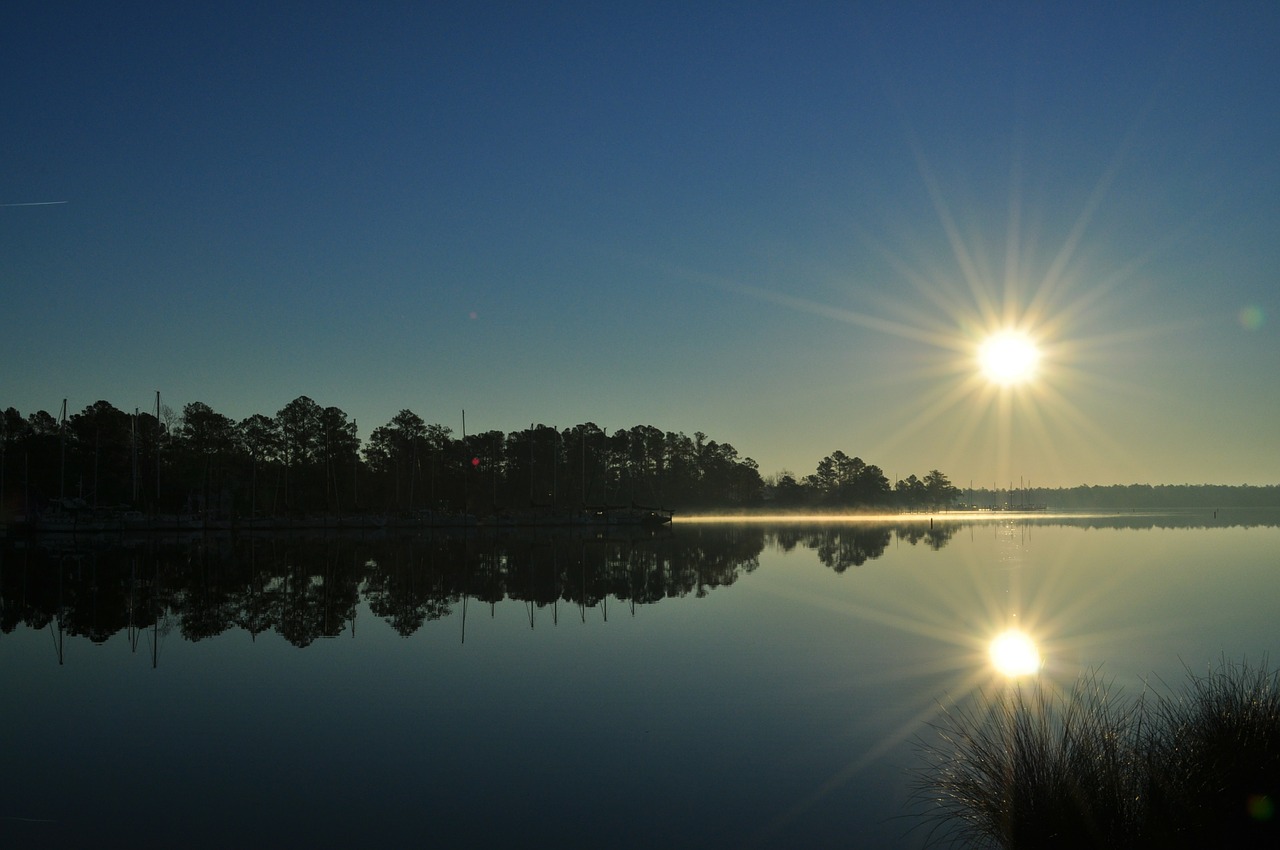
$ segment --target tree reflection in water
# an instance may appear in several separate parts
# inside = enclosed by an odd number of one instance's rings
[[[103,642],[125,630],[136,651],[138,634],[175,624],[182,638],[196,642],[238,627],[253,636],[273,630],[299,648],[352,628],[361,603],[405,637],[471,603],[523,602],[534,627],[538,610],[550,607],[556,623],[561,603],[585,611],[606,605],[609,597],[634,608],[677,597],[703,597],[754,570],[765,547],[812,549],[822,563],[839,574],[881,557],[894,541],[941,550],[971,520],[936,521],[925,518],[892,522],[682,523],[672,528],[609,537],[573,530],[392,536],[290,536],[208,535],[188,540],[55,537],[2,544],[0,567],[0,629],[7,634],[22,626]],[[1125,516],[1045,517],[1027,523],[1130,528],[1241,524],[1240,516]]]
[[[185,640],[200,641],[239,627],[253,636],[273,630],[298,648],[351,629],[360,603],[404,637],[451,614],[465,600],[493,604],[509,600],[527,604],[533,624],[536,610],[565,604],[587,609],[603,606],[610,597],[635,607],[671,597],[698,596],[735,581],[740,572],[754,569],[765,541],[763,531],[690,530],[686,533],[640,532],[635,537],[595,537],[551,532],[535,536],[438,534],[375,539],[357,536],[207,536],[186,541],[54,540],[8,549],[0,576],[0,628],[9,633],[19,626],[38,629],[53,627],[100,644],[122,630],[133,636],[172,620]]]

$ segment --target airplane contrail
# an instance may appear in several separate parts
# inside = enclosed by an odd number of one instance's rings
[[[55,205],[65,204],[69,201],[62,200],[58,201],[30,202],[6,203],[0,203],[0,207],[23,207],[32,206]]]

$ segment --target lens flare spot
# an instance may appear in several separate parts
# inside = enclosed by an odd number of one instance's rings
[[[1262,309],[1255,305],[1250,305],[1245,307],[1239,312],[1238,319],[1242,327],[1250,331],[1255,331],[1261,328],[1265,320],[1265,315]]]
[[[1008,630],[995,637],[988,648],[991,662],[995,669],[1005,676],[1014,677],[1034,674],[1042,667],[1042,660],[1033,640],[1023,632],[1016,630]]]

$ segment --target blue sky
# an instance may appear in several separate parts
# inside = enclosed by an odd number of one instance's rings
[[[0,13],[0,204],[67,203],[0,207],[0,405],[56,413],[64,396],[73,412],[101,398],[123,408],[202,401],[234,418],[275,412],[299,394],[348,411],[364,436],[404,407],[459,431],[464,408],[469,431],[594,422],[610,430],[642,423],[730,442],[769,474],[785,468],[804,475],[836,448],[881,465],[894,479],[940,467],[958,483],[1280,483],[1280,351],[1276,276],[1280,265],[1280,8],[1273,3],[500,4],[12,3]],[[998,391],[977,376],[973,353],[984,334],[1007,322],[1026,329],[1042,346],[1041,374],[1027,386]]]

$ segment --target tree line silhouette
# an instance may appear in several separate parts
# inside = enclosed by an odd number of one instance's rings
[[[54,500],[75,500],[87,507],[126,507],[146,512],[186,512],[221,517],[433,511],[486,513],[524,509],[644,504],[680,510],[728,510],[756,507],[906,509],[940,508],[953,504],[960,493],[938,469],[891,484],[879,467],[837,450],[821,460],[814,473],[798,479],[789,471],[763,480],[754,460],[699,431],[692,436],[643,424],[609,433],[592,422],[561,429],[542,424],[507,433],[495,430],[460,435],[405,408],[362,440],[355,421],[344,411],[300,395],[272,416],[257,413],[237,422],[200,401],[184,405],[179,413],[160,403],[158,394],[154,410],[128,413],[101,399],[68,417],[65,405],[57,418],[43,409],[25,417],[13,407],[5,409],[0,427],[0,491],[10,514],[37,512]]]

